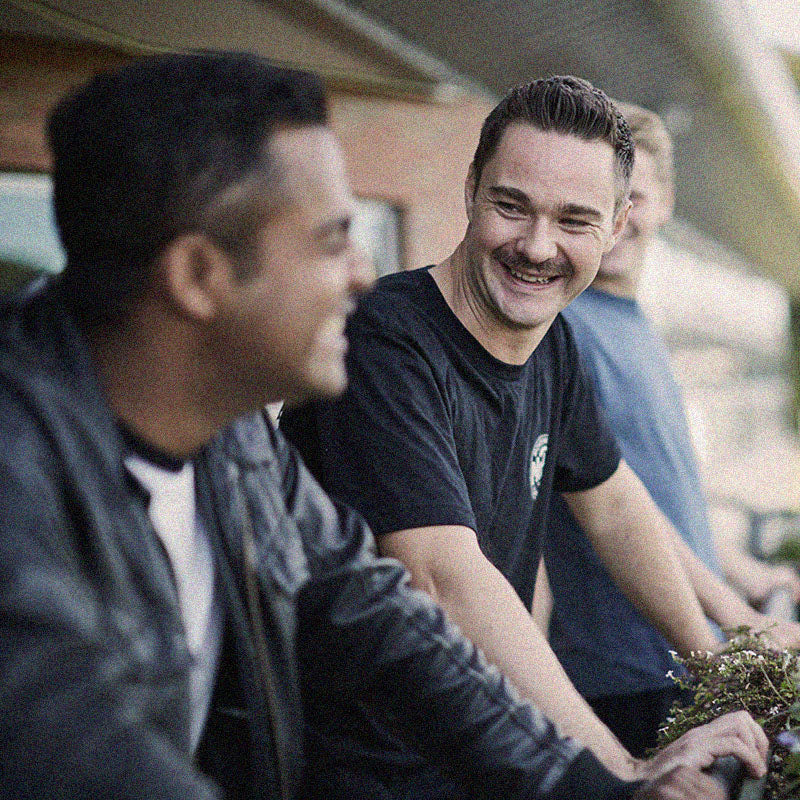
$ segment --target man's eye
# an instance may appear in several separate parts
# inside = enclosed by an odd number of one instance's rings
[[[346,249],[350,246],[350,237],[345,233],[337,233],[326,236],[320,240],[320,246],[323,252],[329,255],[337,255]]]
[[[586,227],[589,225],[588,221],[583,219],[575,218],[563,218],[561,224],[565,226],[578,229]]]
[[[521,207],[517,204],[512,202],[502,201],[497,200],[495,204],[498,209],[505,213],[512,214],[519,214],[523,213]]]

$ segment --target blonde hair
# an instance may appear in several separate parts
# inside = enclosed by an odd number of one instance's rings
[[[653,160],[658,178],[665,186],[672,188],[674,181],[674,165],[672,140],[662,119],[652,111],[633,104],[615,101],[616,106],[626,119],[636,148],[647,152]]]

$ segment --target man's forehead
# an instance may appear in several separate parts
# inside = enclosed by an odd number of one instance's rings
[[[570,164],[586,162],[607,165],[610,177],[613,173],[614,159],[614,150],[609,142],[598,138],[588,139],[569,133],[553,130],[543,130],[532,124],[521,122],[514,122],[509,125],[502,134],[491,160],[503,162],[509,161],[522,163],[539,162]],[[569,158],[562,162],[558,160],[559,155],[569,153]]]
[[[270,160],[278,178],[281,190],[290,194],[305,194],[316,195],[349,190],[343,154],[336,138],[329,129],[321,127],[286,129],[278,132],[271,137],[268,145]]]
[[[581,202],[580,197],[591,196],[594,203],[616,198],[619,179],[614,168],[614,151],[609,143],[600,139],[586,140],[574,135],[555,131],[544,131],[530,124],[514,123],[505,130],[491,159],[485,166],[480,182],[486,187],[498,184],[524,192],[533,191],[540,188],[567,195],[563,202]]]
[[[341,220],[351,218],[353,210],[353,199],[347,178],[342,151],[333,133],[324,126],[281,128],[268,141],[268,161],[273,178],[270,190],[273,211],[269,216],[273,224],[299,226],[299,229],[315,231],[340,224]]]

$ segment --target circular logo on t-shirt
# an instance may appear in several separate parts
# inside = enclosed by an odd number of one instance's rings
[[[530,488],[533,501],[537,499],[544,469],[548,446],[548,434],[541,434],[535,441],[532,449],[530,465]]]

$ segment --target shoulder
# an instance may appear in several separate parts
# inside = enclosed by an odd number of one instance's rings
[[[589,288],[569,304],[562,312],[576,349],[585,363],[592,364],[597,360],[608,358],[607,354],[617,352],[622,342],[629,338],[632,322],[631,302],[600,291]]]
[[[405,331],[417,329],[421,323],[430,318],[430,309],[433,303],[432,290],[435,286],[425,267],[424,268],[390,274],[379,279],[374,288],[360,300],[348,327],[356,331],[363,327],[378,327],[383,330]]]
[[[612,296],[589,287],[574,299],[561,313],[574,331],[578,332],[581,337],[603,328],[607,328],[612,324],[610,320],[618,315],[618,310],[615,300]]]

